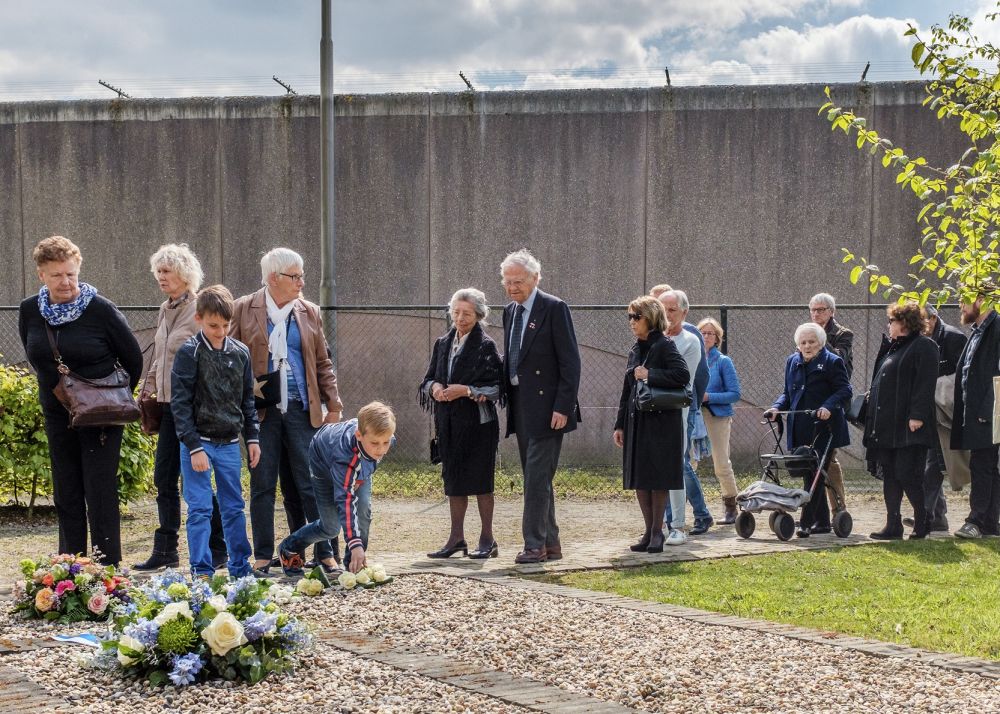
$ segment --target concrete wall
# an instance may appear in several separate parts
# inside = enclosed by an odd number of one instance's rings
[[[667,281],[687,289],[694,303],[802,303],[822,288],[846,302],[867,302],[868,292],[849,285],[839,261],[844,246],[903,277],[918,242],[916,198],[896,188],[893,177],[818,115],[822,85],[786,86],[342,96],[336,98],[338,283],[341,304],[442,304],[458,286],[479,285],[493,302],[502,302],[497,263],[511,249],[528,245],[543,262],[543,286],[573,303],[624,303],[654,283]],[[275,245],[292,246],[306,257],[307,295],[317,296],[319,273],[319,103],[317,97],[282,97],[19,103],[0,106],[0,255],[9,277],[0,284],[0,303],[13,304],[38,288],[29,253],[40,238],[59,232],[77,241],[84,253],[83,277],[119,304],[152,304],[161,299],[148,270],[148,257],[162,242],[187,241],[205,264],[207,282],[224,281],[238,296],[259,286],[258,256]],[[350,408],[380,394],[409,399],[438,326],[418,317],[405,319],[409,347],[400,355],[393,324],[362,318],[349,321],[360,333],[341,333],[341,373]],[[835,101],[855,108],[895,143],[949,164],[965,149],[959,133],[947,130],[923,107],[920,83],[834,86]],[[624,324],[608,316],[582,321],[579,334],[595,370],[628,343]],[[582,442],[605,441],[613,415],[605,408],[585,423]],[[879,332],[878,317],[859,316],[858,332]],[[351,386],[374,369],[363,391],[355,395]],[[865,375],[871,369],[863,352],[856,368]]]

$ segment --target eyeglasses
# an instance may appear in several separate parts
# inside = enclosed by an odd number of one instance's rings
[[[290,274],[279,272],[278,274],[282,276],[286,277],[296,282],[304,282],[304,278],[305,276],[304,272],[296,274]]]
[[[810,313],[822,313],[830,310],[830,308],[825,306],[823,307],[810,307],[809,310]]]
[[[713,331],[701,331],[700,333],[703,337],[707,338],[708,337],[717,337],[716,333]]]
[[[643,315],[634,313],[628,313],[627,317],[629,321],[637,321],[643,319]]]

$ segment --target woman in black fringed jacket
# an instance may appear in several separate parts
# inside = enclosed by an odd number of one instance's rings
[[[471,558],[481,559],[498,556],[498,548],[492,529],[494,502],[494,474],[499,432],[496,404],[500,396],[501,360],[495,343],[484,331],[481,323],[490,314],[485,295],[477,289],[468,288],[456,291],[448,304],[454,327],[436,341],[429,367],[420,388],[420,402],[424,408],[433,410],[445,492],[449,499],[452,530],[443,548],[427,555],[432,558],[446,558],[459,551]],[[476,495],[482,528],[477,548],[470,551],[464,537],[464,518],[471,495]]]
[[[873,539],[892,540],[904,537],[900,509],[904,492],[914,509],[914,528],[910,538],[924,538],[929,528],[923,493],[923,478],[927,451],[937,440],[934,397],[939,358],[937,345],[931,338],[924,336],[925,312],[916,302],[903,304],[892,304],[887,309],[889,336],[883,343],[877,358],[868,400],[864,438],[868,461],[876,463],[883,480],[883,491],[887,516],[886,526],[880,531],[870,534]]]
[[[59,523],[59,553],[87,554],[88,526],[93,546],[101,552],[101,564],[118,564],[121,559],[120,519],[118,495],[118,470],[124,426],[69,428],[69,414],[52,392],[59,379],[56,359],[50,342],[49,333],[68,369],[82,377],[95,380],[110,375],[119,363],[130,376],[130,387],[134,389],[142,373],[143,361],[140,348],[120,310],[89,284],[78,280],[82,256],[77,246],[65,237],[53,236],[40,241],[32,253],[42,285],[38,295],[26,298],[19,307],[19,334],[28,359],[38,376],[39,398],[45,421],[51,464],[54,502]]]

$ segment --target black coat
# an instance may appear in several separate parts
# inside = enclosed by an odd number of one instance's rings
[[[939,314],[936,321],[935,327],[931,336],[939,348],[939,366],[938,377],[954,374],[968,338],[960,329],[943,322]]]
[[[954,412],[950,448],[954,450],[969,450],[990,448],[993,444],[992,423],[994,396],[993,377],[1000,374],[1000,323],[994,311],[982,323],[983,333],[973,354],[964,392],[962,386],[962,370],[972,337],[967,343],[957,364],[954,398]]]
[[[526,322],[523,340],[520,347],[518,363],[515,367],[519,384],[515,393],[510,382],[506,358],[503,367],[502,387],[509,396],[507,404],[507,436],[515,432],[524,437],[540,438],[573,431],[581,419],[577,398],[581,373],[581,359],[569,308],[561,299],[537,290],[531,312],[523,317]],[[505,353],[509,355],[509,348],[515,303],[509,303],[504,310],[503,319]],[[568,417],[566,426],[557,432],[551,429],[552,412],[562,413]]]
[[[896,449],[914,446],[934,447],[938,440],[935,421],[935,405],[934,396],[938,370],[939,355],[937,344],[930,338],[915,333],[883,343],[876,360],[869,396],[863,443],[867,449]],[[908,425],[910,420],[921,420],[924,425],[911,433]]]
[[[844,363],[849,380],[853,373],[853,347],[854,333],[849,329],[838,323],[832,316],[825,326],[827,337],[826,349],[841,357]]]
[[[683,488],[683,461],[685,448],[683,410],[677,409],[654,412],[639,412],[635,406],[636,381],[633,369],[644,364],[649,371],[648,382],[651,386],[665,388],[680,388],[686,386],[690,378],[688,367],[672,340],[658,331],[652,331],[645,341],[637,341],[629,354],[615,427],[624,430],[623,467],[623,485],[624,489],[663,490]]]

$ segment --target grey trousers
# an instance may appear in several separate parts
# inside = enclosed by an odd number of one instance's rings
[[[525,437],[518,433],[517,439],[524,480],[524,500],[522,520],[522,532],[525,549],[540,549],[547,546],[559,547],[559,530],[555,516],[555,503],[553,487],[553,480],[558,463],[563,435],[561,434],[540,438]]]

